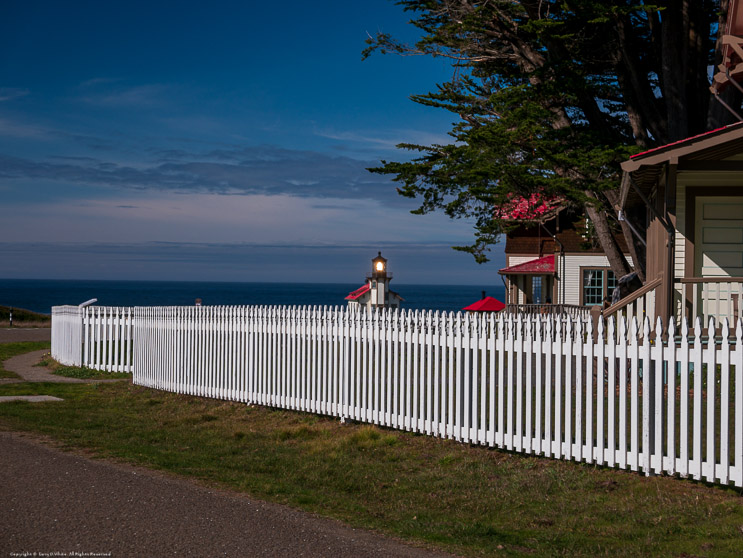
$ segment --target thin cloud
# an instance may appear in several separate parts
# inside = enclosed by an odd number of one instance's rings
[[[0,102],[4,102],[13,100],[24,97],[30,94],[30,92],[28,89],[8,87],[0,87]]]
[[[119,78],[110,78],[100,77],[98,78],[94,78],[84,81],[78,85],[83,89],[100,86],[101,85],[107,85],[123,81]]]
[[[409,143],[425,145],[445,145],[452,142],[452,138],[447,135],[426,132],[414,130],[391,130],[385,135],[366,134],[354,131],[345,131],[319,130],[315,133],[320,137],[342,141],[362,144],[374,147],[381,147],[392,150],[398,145],[402,143]]]
[[[40,179],[65,183],[82,184],[141,190],[166,190],[182,192],[233,195],[261,194],[319,198],[374,199],[387,204],[396,204],[399,197],[388,179],[370,174],[366,169],[377,161],[361,161],[351,158],[306,151],[297,151],[267,146],[229,150],[217,150],[201,154],[173,151],[166,152],[154,162],[140,162],[136,166],[91,158],[56,158],[45,161],[35,161],[0,154],[0,177],[12,179]]]
[[[81,97],[80,100],[89,104],[105,107],[117,107],[115,108],[127,107],[158,106],[164,103],[167,90],[166,86],[154,84],[156,85],[148,85],[117,89],[110,91],[88,94]]]
[[[27,139],[48,140],[52,139],[53,134],[51,130],[36,125],[12,120],[5,118],[0,118],[0,136]]]

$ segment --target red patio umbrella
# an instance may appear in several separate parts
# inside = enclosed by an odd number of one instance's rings
[[[498,312],[505,308],[505,304],[494,298],[489,296],[487,296],[470,305],[463,308],[464,311],[477,312]]]

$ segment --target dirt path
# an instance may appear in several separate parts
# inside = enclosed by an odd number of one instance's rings
[[[75,383],[102,383],[120,381],[120,379],[103,379],[97,380],[70,378],[53,374],[43,367],[37,366],[43,355],[49,352],[49,350],[40,350],[26,353],[7,359],[3,365],[5,369],[17,374],[21,378],[0,378],[0,385],[9,383],[30,382]],[[50,340],[50,329],[39,328],[35,329],[4,328],[0,330],[0,343]]]
[[[201,487],[190,482],[143,469],[68,454],[19,433],[0,432],[0,501],[4,510],[0,515],[0,556],[9,556],[13,553],[48,553],[72,557],[75,553],[101,553],[116,557],[149,556],[188,556],[353,557],[430,557],[446,555],[407,546],[397,541],[372,533],[353,529],[335,521],[321,518],[283,506],[259,501],[234,493]]]
[[[7,359],[4,363],[4,368],[19,375],[21,379],[9,378],[0,379],[0,385],[4,383],[33,382],[72,383],[104,383],[122,381],[126,381],[119,379],[82,379],[65,377],[50,373],[45,367],[37,366],[44,354],[48,353],[48,350],[40,350],[26,353]]]

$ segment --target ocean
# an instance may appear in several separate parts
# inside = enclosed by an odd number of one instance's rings
[[[305,283],[238,283],[202,282],[55,280],[34,280],[0,279],[0,305],[21,308],[50,315],[52,306],[67,304],[76,305],[96,297],[98,306],[150,306],[193,305],[196,298],[201,298],[204,305],[309,305],[346,306],[345,296],[359,287],[361,283],[346,284],[342,283],[327,284]],[[401,308],[426,310],[457,311],[480,299],[482,291],[504,302],[504,286],[409,285],[393,284],[391,288],[405,298]]]

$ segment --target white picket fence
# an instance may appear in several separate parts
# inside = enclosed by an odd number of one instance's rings
[[[743,486],[743,321],[739,320],[734,333],[724,323],[717,337],[692,336],[686,325],[677,333],[671,325],[670,342],[663,342],[659,321],[653,331],[648,320],[639,331],[634,321],[628,330],[623,319],[616,331],[613,319],[594,330],[591,322],[542,316],[525,317],[390,311],[369,313],[341,308],[274,307],[138,307],[128,314],[120,309],[89,309],[84,329],[94,335],[130,327],[133,350],[131,366],[137,384],[170,391],[323,414],[516,451],[652,473],[677,474],[711,482]],[[106,337],[87,338],[84,347],[112,346]],[[703,332],[699,321],[693,331]],[[111,366],[98,359],[96,366]]]
[[[133,326],[134,308],[129,308],[88,306],[83,308],[76,306],[57,306],[52,308],[52,356],[63,365],[80,366],[112,372],[133,372]]]
[[[60,363],[71,366],[80,366],[82,362],[82,310],[77,306],[54,306],[52,310],[51,345],[52,356]]]

